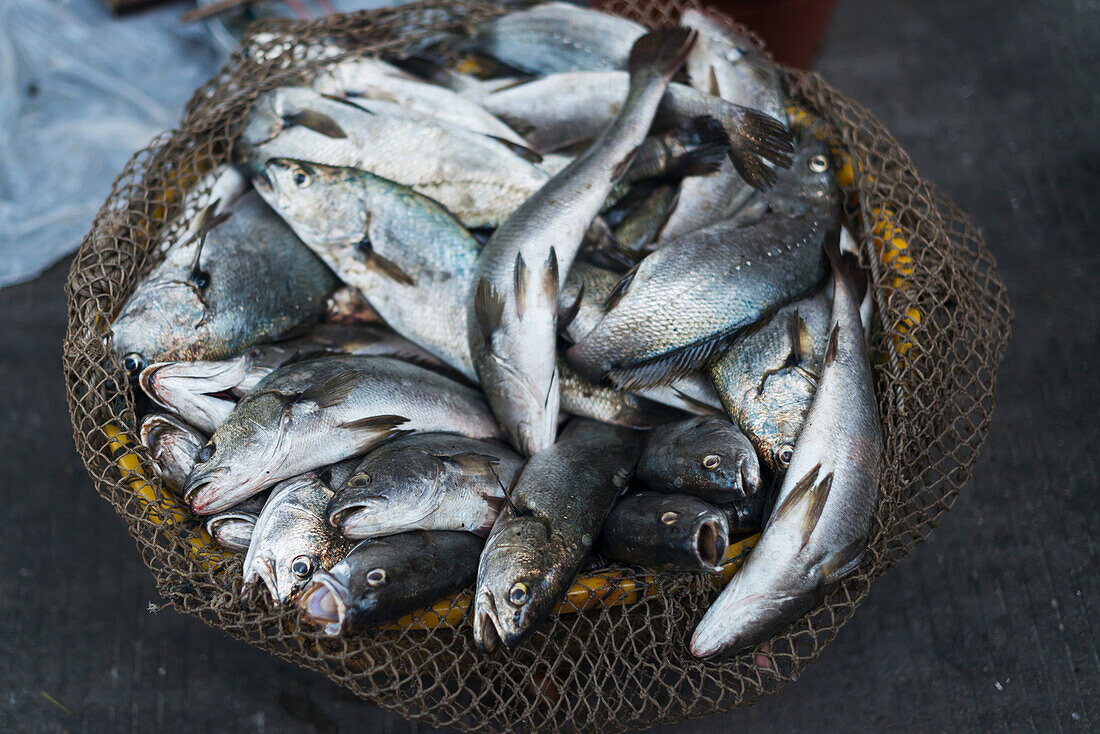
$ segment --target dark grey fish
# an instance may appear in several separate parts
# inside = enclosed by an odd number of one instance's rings
[[[823,244],[838,240],[840,229],[840,196],[824,144],[816,141],[802,145],[791,169],[782,172],[771,212],[755,224],[743,227],[724,222],[704,228],[664,245],[625,275],[609,299],[609,309],[597,326],[567,351],[567,358],[584,378],[595,381],[605,376],[626,389],[660,384],[706,363],[733,341],[749,325],[812,290],[825,276]]]
[[[340,486],[328,508],[328,520],[348,538],[361,539],[417,530],[447,530],[471,532],[484,536],[488,534],[504,501],[505,493],[524,461],[509,448],[500,443],[441,433],[422,433],[398,437],[367,454],[344,484]]]
[[[476,577],[479,556],[483,545],[482,539],[469,533],[445,531],[415,531],[361,541],[346,557],[327,572],[316,574],[299,603],[299,607],[309,620],[322,626],[325,635],[334,637],[394,619],[428,605],[470,585]]]
[[[530,458],[509,494],[509,500],[500,514],[481,556],[473,613],[474,640],[481,649],[492,650],[499,644],[512,649],[533,633],[562,598],[587,557],[612,506],[629,481],[640,452],[640,435],[629,429],[578,419],[565,428],[556,444]]]
[[[163,260],[124,303],[112,326],[113,348],[124,366],[135,378],[147,364],[164,361],[226,358],[256,344],[276,338],[320,316],[327,296],[338,286],[337,278],[256,195],[251,193],[215,217],[209,218],[194,238],[171,247]]]
[[[752,445],[740,430],[725,416],[702,416],[654,428],[650,433],[638,466],[637,480],[651,489],[659,491],[690,494],[711,502],[721,504],[752,496],[760,490],[761,479],[759,462]]]
[[[726,513],[713,505],[690,495],[647,492],[638,492],[622,497],[608,516],[595,549],[609,560],[674,571],[720,571],[720,563],[728,547],[729,531]]]
[[[834,285],[832,327],[814,400],[771,514],[760,539],[744,565],[707,612],[692,636],[691,651],[697,658],[729,654],[764,641],[811,608],[825,590],[858,568],[867,544],[879,498],[878,484],[883,454],[883,441],[859,308],[866,280],[854,259],[843,258],[833,246],[827,250],[833,265]]]

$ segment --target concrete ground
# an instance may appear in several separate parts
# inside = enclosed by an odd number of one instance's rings
[[[1100,67],[1100,7],[1092,0],[1055,2],[851,0],[840,3],[818,66],[828,80],[875,111],[932,179],[982,226],[1007,283],[1017,316],[1012,344],[1000,374],[998,406],[989,439],[969,486],[929,540],[876,585],[854,619],[802,677],[749,709],[666,727],[667,732],[762,732],[1095,731],[1100,725],[1100,568],[1097,458],[1097,309],[1100,147],[1094,128],[1100,116],[1096,69]],[[62,292],[67,262],[32,283],[0,291],[0,419],[4,425],[0,478],[0,730],[90,732],[409,732],[425,730],[349,695],[328,681],[222,635],[187,616],[146,610],[157,594],[119,518],[95,494],[73,449],[59,366],[66,315]]]

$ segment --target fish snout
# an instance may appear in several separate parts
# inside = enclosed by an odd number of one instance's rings
[[[339,636],[343,630],[347,619],[347,606],[345,598],[346,591],[336,579],[326,572],[315,576],[305,590],[299,602],[299,608],[311,622],[322,626],[323,633],[330,637]]]
[[[368,532],[377,525],[375,520],[386,506],[384,501],[372,498],[354,499],[342,499],[338,497],[328,506],[328,523],[348,537],[365,537],[358,534]]]
[[[505,637],[500,625],[497,608],[493,594],[487,589],[482,589],[479,593],[475,602],[473,625],[475,643],[482,652],[490,653],[500,647]]]
[[[712,571],[718,572],[722,569],[720,565],[728,547],[728,528],[717,518],[703,516],[696,524],[692,532],[693,548],[699,563]]]

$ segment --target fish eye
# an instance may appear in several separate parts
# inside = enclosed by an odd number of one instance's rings
[[[794,450],[792,446],[788,445],[782,445],[775,454],[780,465],[785,468],[789,465],[793,457]]]
[[[816,173],[820,173],[826,171],[829,166],[828,158],[823,154],[817,154],[810,158],[808,164],[809,170]]]
[[[126,371],[131,374],[135,374],[141,371],[144,366],[144,360],[141,354],[134,352],[132,352],[125,355],[122,361],[122,365]]]
[[[522,582],[516,582],[510,589],[507,597],[509,602],[516,606],[522,606],[529,600],[529,592],[527,586]]]
[[[359,473],[352,477],[347,483],[350,486],[354,487],[365,486],[371,482],[371,478],[369,474],[363,473]]]
[[[387,575],[385,569],[381,568],[373,568],[366,576],[366,581],[369,586],[374,587],[379,587],[387,581]]]
[[[715,469],[721,464],[721,457],[716,454],[710,454],[703,457],[702,464],[706,469],[711,470]]]
[[[297,166],[292,169],[291,177],[294,184],[300,188],[303,188],[307,186],[311,183],[311,177],[307,171],[301,166]]]
[[[300,579],[304,579],[311,575],[314,569],[314,564],[311,558],[305,555],[300,555],[293,559],[291,566],[291,571]]]
[[[211,440],[198,451],[195,457],[195,463],[204,463],[208,461],[213,457],[216,450],[216,446],[213,440]]]
[[[661,522],[667,525],[672,525],[676,523],[679,518],[679,513],[674,511],[668,511],[661,515]]]

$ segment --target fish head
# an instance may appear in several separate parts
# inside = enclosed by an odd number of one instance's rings
[[[195,455],[195,464],[183,489],[184,499],[196,514],[207,515],[227,509],[273,483],[266,479],[275,475],[290,454],[287,436],[293,406],[287,397],[275,392],[265,392],[245,398]]]
[[[247,552],[258,517],[256,514],[236,511],[229,511],[209,517],[206,522],[206,529],[220,546],[239,552]]]
[[[777,182],[772,192],[766,195],[771,202],[781,199],[807,203],[816,208],[838,209],[841,201],[841,192],[836,179],[836,163],[828,146],[815,138],[807,136],[800,141],[794,154],[792,164],[789,168],[776,170]]]
[[[246,586],[261,582],[276,602],[285,603],[307,585],[315,573],[332,567],[346,554],[347,544],[325,520],[324,509],[331,497],[331,491],[311,472],[280,483],[273,491],[256,523],[244,563],[244,581]]]
[[[321,244],[344,245],[355,245],[367,239],[369,218],[358,181],[362,174],[352,169],[329,166],[290,158],[271,158],[265,162],[262,170],[254,177],[253,182],[258,192],[291,226],[301,239],[313,246]]]
[[[343,561],[334,566],[330,571],[316,573],[299,600],[299,609],[312,622],[321,626],[323,633],[330,637],[338,637],[348,624],[350,600],[349,582],[351,574],[351,568]],[[377,572],[372,569],[367,573],[376,581],[385,578],[385,571]]]
[[[549,587],[549,575],[542,570],[551,566],[548,556],[550,533],[547,525],[531,516],[513,517],[498,522],[481,556],[474,602],[473,627],[475,643],[481,650],[490,652],[501,644],[510,649],[521,643],[546,617],[557,600]]]
[[[206,437],[176,417],[161,414],[151,414],[143,420],[140,430],[140,438],[143,445],[149,450],[154,462],[154,469],[169,488],[177,491],[182,488],[194,465],[194,457],[206,441]]]
[[[761,412],[763,420],[753,421],[751,440],[764,464],[776,478],[781,478],[785,474],[794,454],[794,447],[813,397],[813,387],[800,376],[792,373],[773,376],[769,381],[768,389],[771,394],[766,412]],[[757,399],[756,388],[750,388],[749,402]]]
[[[729,526],[725,512],[697,498],[671,494],[660,497],[653,507],[658,522],[669,527],[668,537],[681,539],[701,567],[714,571],[719,571],[721,562],[727,550],[729,539]]]
[[[670,448],[674,454],[670,459],[678,469],[676,474],[683,490],[719,501],[729,501],[753,495],[760,489],[760,462],[750,442],[729,419],[723,416],[701,416],[687,421],[672,429]]]
[[[142,283],[126,303],[112,325],[113,349],[122,366],[135,381],[143,369],[154,362],[178,359],[192,359],[199,356],[196,352],[196,331],[202,329],[210,315],[202,290],[190,277],[190,273],[184,268],[172,277],[159,277],[151,278]]]
[[[357,539],[386,535],[413,529],[439,505],[443,498],[443,463],[439,458],[425,451],[410,448],[399,451],[382,450],[376,457],[369,456],[336,494],[328,509],[328,521],[347,537]]]

